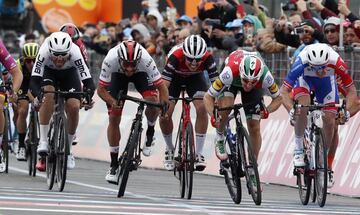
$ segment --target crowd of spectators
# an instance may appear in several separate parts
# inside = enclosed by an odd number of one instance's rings
[[[181,42],[190,34],[200,34],[205,40],[210,50],[223,50],[232,51],[245,46],[247,50],[258,51],[265,53],[274,53],[283,52],[288,46],[297,49],[294,55],[300,52],[306,45],[318,42],[324,42],[334,46],[339,46],[340,32],[340,23],[343,25],[344,48],[348,50],[354,47],[360,47],[360,18],[349,10],[344,0],[338,0],[338,4],[333,0],[289,0],[288,4],[283,4],[284,13],[278,18],[270,17],[267,8],[259,3],[260,0],[201,0],[197,6],[198,15],[194,17],[178,14],[175,8],[168,8],[164,11],[160,11],[151,7],[151,1],[143,0],[142,4],[143,12],[134,15],[130,18],[124,18],[117,23],[109,22],[88,23],[78,26],[82,34],[82,40],[88,48],[102,55],[106,55],[109,49],[125,39],[132,39],[142,44],[148,51],[152,55],[166,56],[170,49]],[[34,34],[23,35],[21,42],[26,37],[36,37],[40,42],[46,35]],[[246,13],[244,7],[245,3],[249,4],[251,11]],[[345,17],[344,22],[340,21],[340,14]]]

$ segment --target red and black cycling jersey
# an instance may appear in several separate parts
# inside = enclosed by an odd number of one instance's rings
[[[205,69],[208,73],[210,81],[213,82],[218,76],[218,74],[215,61],[212,55],[207,51],[203,57],[202,58],[199,66],[197,70],[193,72],[189,70],[185,63],[186,59],[186,58],[182,49],[181,45],[177,45],[169,52],[168,59],[165,66],[164,70],[162,74],[164,80],[171,81],[175,73],[181,76],[186,77],[200,73],[205,71]]]

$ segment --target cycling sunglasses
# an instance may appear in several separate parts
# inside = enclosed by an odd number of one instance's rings
[[[52,56],[53,55],[56,57],[60,56],[64,57],[68,55],[68,53],[62,53],[52,52]]]
[[[189,62],[194,62],[192,61],[199,62],[203,59],[201,58],[194,58],[186,57],[186,60]]]
[[[136,67],[137,63],[138,62],[128,62],[124,61],[123,60],[122,65],[124,68],[132,67]]]
[[[336,29],[334,28],[328,28],[330,29],[325,29],[324,32],[326,34],[331,33],[335,33],[336,31]]]
[[[30,64],[30,63],[34,63],[35,61],[35,59],[25,59],[25,63]]]

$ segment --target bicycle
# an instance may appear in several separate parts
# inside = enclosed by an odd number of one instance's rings
[[[175,101],[182,101],[182,111],[177,134],[175,145],[175,154],[178,154],[174,159],[175,165],[174,172],[174,176],[178,179],[180,183],[179,185],[180,197],[184,199],[185,195],[187,199],[191,199],[192,194],[193,182],[193,177],[195,158],[195,146],[193,126],[191,121],[190,112],[190,103],[194,100],[202,100],[202,98],[185,97],[185,93],[183,89],[180,96],[182,97],[169,99]]]
[[[135,102],[139,105],[134,119],[131,127],[129,136],[124,150],[118,160],[120,171],[119,169],[117,178],[118,190],[118,196],[119,198],[124,196],[125,191],[129,175],[130,172],[136,170],[140,165],[142,161],[141,158],[141,153],[142,149],[140,148],[141,136],[143,130],[142,123],[143,113],[145,109],[145,105],[157,107],[162,109],[164,114],[164,108],[163,110],[164,105],[157,103],[140,99],[138,98],[122,94],[122,92],[120,92],[117,99],[118,103],[121,101],[128,100]]]
[[[29,176],[31,176],[35,177],[36,176],[36,172],[37,152],[37,148],[39,141],[40,137],[40,133],[38,113],[33,105],[31,105],[29,120],[30,118],[29,123],[27,129],[28,133],[27,134],[27,142],[26,140],[27,146],[27,153],[28,170]]]
[[[12,140],[11,122],[10,115],[9,106],[10,108],[9,102],[7,96],[6,96],[3,110],[5,123],[4,124],[3,138],[1,146],[2,148],[0,151],[0,161],[1,163],[5,163],[5,173],[8,173],[9,159],[9,151],[14,152],[10,144]],[[4,92],[8,92],[12,90],[12,85],[8,83],[1,83],[0,89]]]
[[[59,192],[62,192],[65,186],[67,171],[67,158],[70,152],[69,145],[67,129],[67,119],[64,108],[65,108],[65,95],[80,95],[84,97],[88,97],[90,95],[86,92],[77,92],[61,91],[57,90],[53,91],[47,91],[43,90],[40,99],[43,94],[50,93],[55,94],[55,110],[50,121],[50,127],[48,135],[49,149],[49,153],[46,157],[46,168],[47,182],[48,188],[50,191],[53,187],[56,178]],[[86,101],[90,101],[89,99]]]
[[[248,191],[256,205],[261,205],[262,197],[257,162],[248,133],[242,123],[240,109],[244,107],[244,105],[239,103],[229,107],[220,108],[215,105],[215,117],[218,117],[218,111],[226,111],[233,110],[233,113],[229,115],[228,123],[225,130],[226,134],[225,143],[228,147],[230,153],[228,153],[228,160],[220,162],[220,175],[224,175],[225,182],[227,186],[230,195],[235,204],[240,204],[242,197],[241,181],[240,178],[245,176]],[[231,128],[235,121],[236,132],[232,132]]]
[[[312,194],[312,202],[316,201],[321,208],[325,205],[327,194],[327,177],[328,173],[327,164],[327,147],[325,143],[325,137],[323,129],[322,113],[321,109],[325,107],[340,107],[337,105],[324,105],[318,104],[302,105],[298,104],[298,101],[294,101],[294,111],[298,108],[308,108],[307,120],[307,124],[304,135],[304,148],[305,154],[304,159],[305,163],[305,167],[295,167],[293,173],[297,178],[297,184],[300,198],[302,205],[307,205],[309,201],[311,192]],[[347,104],[344,102],[341,107],[345,110]]]

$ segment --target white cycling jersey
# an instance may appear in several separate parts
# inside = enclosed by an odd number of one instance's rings
[[[66,70],[75,67],[77,70],[81,81],[91,78],[91,75],[89,70],[85,63],[85,61],[78,46],[76,44],[72,44],[69,54],[68,58],[69,58],[64,65],[60,68],[56,67],[52,60],[49,58],[51,58],[51,54],[49,50],[48,43],[49,38],[46,38],[39,50],[39,54],[37,56],[34,66],[32,70],[32,76],[44,77],[43,76],[45,67],[47,67],[51,69],[52,70],[58,70],[60,73],[62,70]]]
[[[109,51],[102,64],[99,84],[103,86],[109,86],[111,81],[111,74],[116,72],[119,73],[124,74],[124,72],[120,65],[119,58],[117,52],[120,45],[118,45],[109,50]],[[153,59],[150,55],[146,50],[146,49],[140,46],[142,54],[136,69],[135,73],[142,72],[147,73],[148,78],[150,82],[154,84],[155,86],[159,85],[162,81],[162,77]]]

